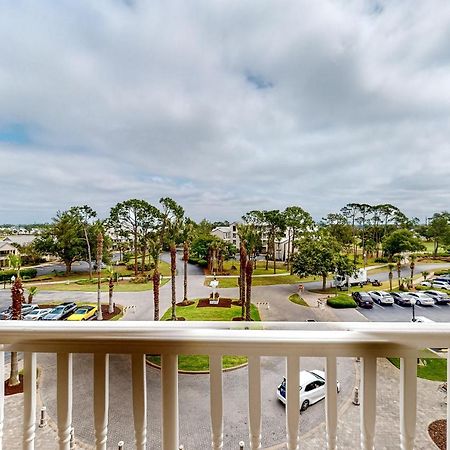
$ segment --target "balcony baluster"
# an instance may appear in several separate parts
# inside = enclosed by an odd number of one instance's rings
[[[212,355],[210,357],[210,401],[211,423],[212,445],[212,450],[221,450],[223,447],[223,395],[222,372],[222,356]]]
[[[72,354],[68,353],[57,353],[57,420],[58,430],[59,446],[60,450],[70,450],[70,435],[72,424],[72,358]]]

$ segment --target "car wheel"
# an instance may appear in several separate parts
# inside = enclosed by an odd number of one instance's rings
[[[301,406],[301,411],[306,411],[309,406],[309,402],[308,400],[304,400],[304,401]]]
[[[417,300],[416,303],[416,305],[420,306],[421,304],[420,300]]]

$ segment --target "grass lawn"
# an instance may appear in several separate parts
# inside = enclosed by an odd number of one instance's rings
[[[440,381],[445,382],[446,380],[447,362],[446,358],[421,358],[421,360],[427,364],[425,365],[417,365],[417,376],[420,378],[426,379],[434,381]],[[398,368],[400,368],[400,358],[388,358],[390,362]],[[430,352],[425,350],[429,354],[436,356]],[[422,354],[418,356],[426,356]]]
[[[89,284],[79,284],[72,282],[69,284],[44,284],[37,286],[39,290],[46,291],[67,291],[90,292],[97,292],[97,283]],[[153,282],[145,283],[132,283],[127,280],[126,280],[115,283],[114,292],[140,292],[142,291],[153,290]],[[108,292],[108,282],[103,282],[101,286],[101,292]],[[161,283],[161,286],[169,282],[169,278],[164,278]],[[31,284],[26,286],[31,288]]]
[[[184,307],[176,306],[176,315],[190,321],[230,321],[234,317],[240,317],[241,313],[241,307],[232,305],[230,308],[210,307],[205,307],[197,308],[198,300],[192,305]],[[179,370],[188,371],[209,371],[209,357],[206,355],[178,355],[178,366]],[[225,355],[222,359],[223,368],[231,368],[247,363],[247,356]],[[255,321],[260,321],[260,317],[259,312],[256,306],[251,304],[251,318]],[[160,355],[148,355],[147,359],[155,364],[160,365]],[[161,320],[168,320],[171,315],[170,307],[163,315]]]
[[[240,271],[240,262],[236,260],[229,260],[224,262],[224,271],[231,275],[239,275]],[[257,266],[253,273],[254,275],[258,275],[273,274],[273,261],[269,261],[268,270],[265,270],[266,265],[266,261],[257,261]],[[287,272],[286,265],[284,262],[277,261],[276,263],[277,273],[282,273]]]
[[[300,278],[296,275],[284,275],[278,276],[269,275],[262,277],[253,277],[252,286],[264,286],[268,285],[289,284],[296,284],[308,282],[314,280],[314,277]],[[218,288],[225,288],[238,287],[238,277],[224,277],[222,278],[218,278],[219,284]],[[204,284],[205,286],[209,286],[209,284],[213,277],[206,277]]]
[[[300,297],[298,293],[293,293],[295,294],[291,294],[288,298],[290,301],[294,303],[302,306],[309,307],[309,306],[305,301],[304,299]]]

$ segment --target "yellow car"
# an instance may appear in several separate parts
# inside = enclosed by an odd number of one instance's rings
[[[97,310],[98,310],[97,306],[91,305],[82,305],[84,306],[79,306],[72,315],[67,318],[66,320],[71,321],[83,321],[90,320],[94,319],[97,315]]]

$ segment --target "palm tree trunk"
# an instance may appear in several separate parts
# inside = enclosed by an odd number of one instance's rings
[[[276,255],[275,240],[275,236],[274,234],[273,243],[273,273],[276,274]]]
[[[92,280],[92,263],[91,248],[87,232],[87,228],[85,225],[84,230],[85,238],[87,247],[88,255],[89,273],[89,279]]]
[[[189,250],[189,246],[187,242],[184,242],[183,250],[184,270],[184,294],[183,301],[187,303],[187,289],[188,283],[187,272],[188,268]]]
[[[172,299],[171,297],[172,309],[171,320],[177,321],[176,314],[176,282],[175,278],[176,272],[176,247],[175,243],[171,243],[170,247],[171,267],[171,277]]]
[[[246,283],[245,272],[247,261],[247,254],[245,244],[241,241],[240,250],[240,267],[239,290],[239,300],[241,304],[241,316],[243,320],[245,313],[245,289]]]
[[[252,281],[253,265],[251,261],[249,260],[246,264],[246,273],[245,306],[245,320],[250,322],[251,318],[251,295]]]
[[[392,284],[393,278],[393,274],[391,270],[389,273],[389,278],[390,290],[391,292],[393,288]]]
[[[327,274],[325,273],[323,274],[322,275],[322,290],[325,290],[326,288]]]
[[[160,274],[158,270],[158,264],[156,260],[155,263],[155,268],[153,274],[153,285],[154,307],[154,321],[159,321],[159,302],[160,280]]]
[[[134,276],[136,277],[138,273],[138,259],[137,252],[138,254],[137,241],[137,231],[135,231],[134,234]]]
[[[111,276],[109,280],[109,298],[108,311],[110,314],[114,312],[113,303],[113,292],[114,286],[113,277]]]
[[[141,274],[144,275],[145,269],[146,251],[146,247],[145,243],[142,247],[142,261]]]
[[[98,306],[97,320],[103,320],[101,305],[101,271],[103,251],[103,235],[100,231],[97,238],[97,308]]]
[[[291,235],[291,231],[292,230],[288,229],[288,241],[287,258],[287,269],[289,272],[290,268],[290,253]]]
[[[16,352],[11,352],[11,356],[10,354],[11,360],[10,375],[8,381],[8,386],[15,386],[19,384],[20,384],[20,382],[18,370],[18,353]],[[3,380],[0,380],[2,382],[3,384]]]

